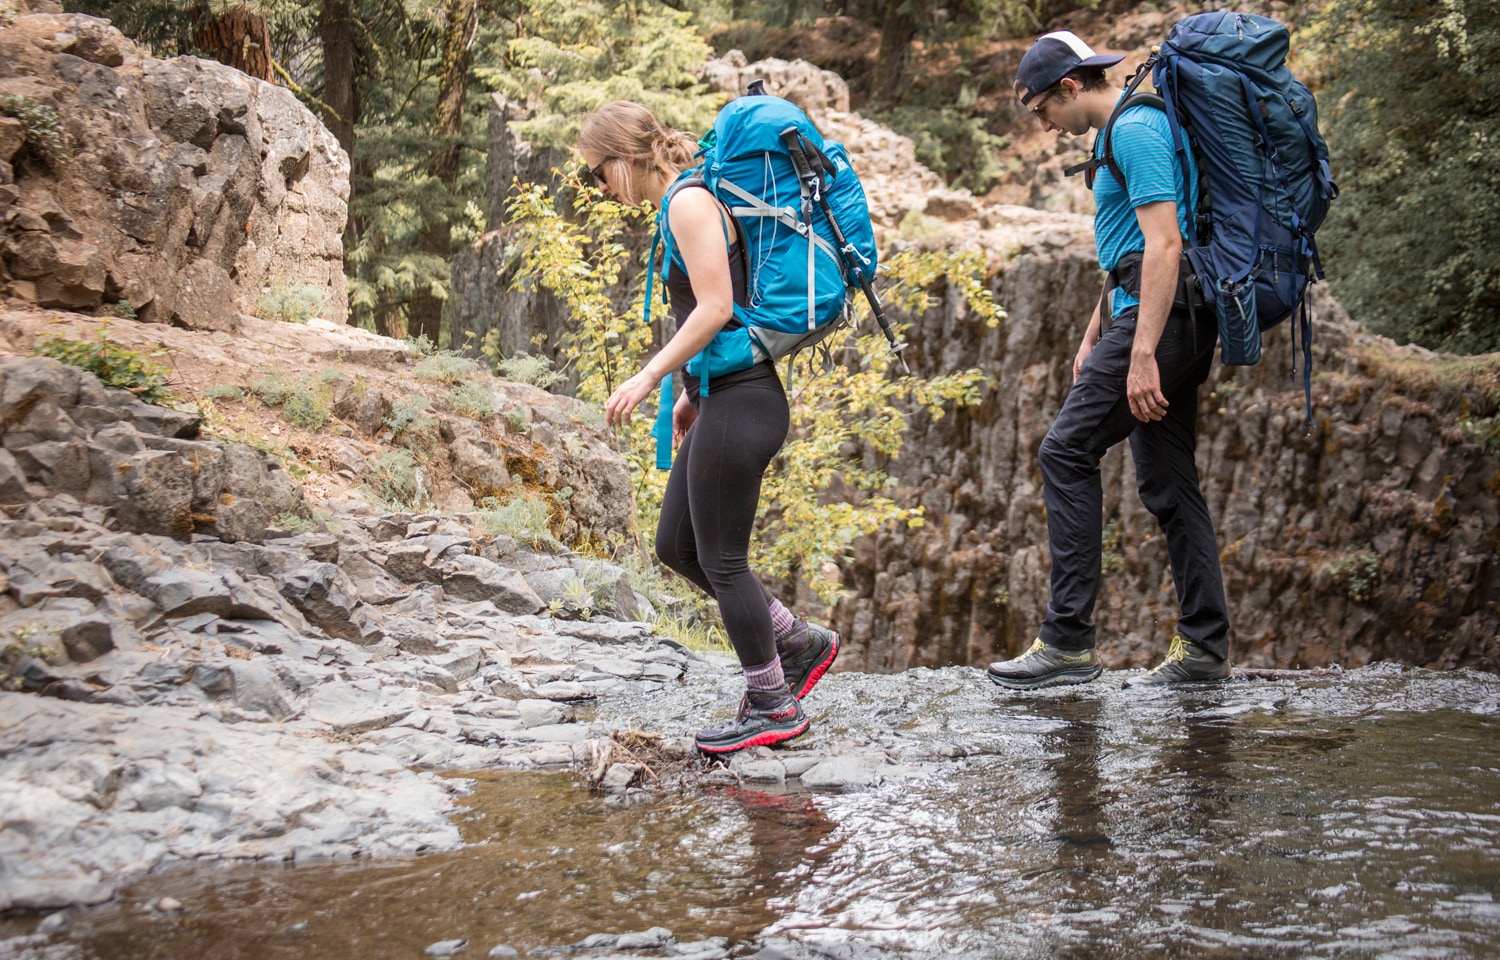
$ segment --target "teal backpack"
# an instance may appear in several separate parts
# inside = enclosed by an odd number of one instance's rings
[[[855,289],[863,290],[894,352],[907,346],[897,342],[871,285],[879,261],[865,192],[842,145],[824,139],[806,114],[786,99],[764,94],[758,80],[747,95],[725,105],[702,144],[700,166],[683,172],[663,199],[648,265],[645,320],[649,322],[658,245],[662,248],[661,281],[683,265],[670,234],[667,214],[672,196],[685,185],[702,184],[724,204],[734,219],[746,265],[746,303],[734,306],[734,317],[686,367],[700,381],[700,395],[709,395],[711,379],[751,367],[758,362],[789,357],[825,338],[845,323]],[[664,379],[656,427],[658,467],[670,467],[671,377]]]

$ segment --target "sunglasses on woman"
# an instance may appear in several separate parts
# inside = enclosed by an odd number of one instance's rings
[[[608,186],[604,170],[605,166],[611,158],[603,158],[598,165],[588,169],[588,173],[595,183],[600,187],[606,187]]]

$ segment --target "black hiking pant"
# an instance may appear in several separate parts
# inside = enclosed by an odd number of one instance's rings
[[[680,444],[664,493],[656,540],[656,554],[665,565],[692,581],[717,601],[728,637],[743,667],[766,665],[777,655],[766,590],[749,568],[748,550],[764,472],[781,447],[789,430],[789,406],[782,384],[769,363],[763,370],[747,379],[711,380],[709,396],[697,399],[699,416]]]
[[[1216,336],[1209,310],[1199,310],[1196,335],[1186,310],[1173,310],[1156,352],[1162,390],[1169,404],[1164,420],[1149,423],[1137,420],[1129,409],[1125,386],[1138,316],[1134,306],[1113,321],[1087,359],[1039,451],[1051,554],[1051,596],[1039,636],[1046,644],[1068,650],[1092,649],[1096,642],[1093,614],[1101,577],[1102,493],[1099,463],[1108,448],[1129,437],[1141,499],[1163,529],[1180,610],[1178,631],[1186,640],[1227,658],[1229,619],[1215,532],[1201,490],[1195,462],[1197,391],[1209,373]]]

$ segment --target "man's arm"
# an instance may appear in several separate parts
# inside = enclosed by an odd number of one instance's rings
[[[1141,271],[1140,305],[1127,383],[1127,395],[1132,413],[1140,421],[1154,421],[1164,418],[1168,404],[1161,389],[1155,351],[1163,333],[1173,302],[1178,281],[1182,243],[1178,224],[1176,203],[1170,200],[1144,204],[1135,208],[1135,214],[1145,240]]]

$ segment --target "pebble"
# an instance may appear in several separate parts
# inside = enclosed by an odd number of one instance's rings
[[[424,952],[428,955],[438,957],[446,957],[454,955],[465,949],[469,942],[464,939],[452,939],[434,942],[426,947]]]

